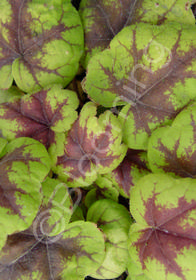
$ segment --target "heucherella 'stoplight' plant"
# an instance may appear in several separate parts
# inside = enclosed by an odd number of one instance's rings
[[[47,85],[57,83],[66,86],[73,78],[78,70],[79,60],[83,51],[83,32],[82,27],[78,13],[71,4],[69,0],[51,0],[45,1],[29,0],[25,1],[21,0],[2,0],[0,4],[0,88],[6,89],[11,86],[14,79],[18,87],[27,92],[34,92]]]
[[[94,103],[88,102],[83,107],[78,118],[72,126],[70,130],[66,133],[64,135],[60,134],[56,141],[56,148],[51,149],[52,162],[57,163],[52,169],[59,177],[62,180],[72,187],[83,186],[88,186],[96,180],[98,174],[105,174],[117,167],[124,157],[128,147],[122,143],[122,132],[120,127],[120,123],[116,116],[107,111],[96,118],[97,107]]]
[[[48,150],[55,142],[55,133],[63,133],[68,130],[76,119],[78,115],[76,111],[79,103],[76,93],[72,91],[63,89],[58,85],[54,85],[43,89],[40,91],[33,94],[21,95],[14,93],[7,102],[0,103],[0,128],[2,135],[9,141],[18,137],[31,137],[41,142]]]
[[[125,157],[122,162],[118,165],[119,166],[110,172],[104,175],[100,175],[96,181],[96,183],[99,187],[106,188],[111,186],[117,190],[120,194],[121,195],[127,198],[131,197],[130,196],[131,187],[134,186],[139,179],[144,176],[150,172],[150,170],[148,167],[147,154],[145,151],[128,149],[127,153]]]
[[[9,280],[20,280],[24,279],[33,280],[64,279],[83,280],[86,275],[95,271],[103,261],[105,248],[103,235],[97,228],[95,224],[88,222],[78,221],[67,225],[66,229],[64,232],[51,242],[44,235],[40,235],[38,240],[31,229],[18,233],[9,236],[6,244],[0,253],[0,279]]]
[[[118,202],[119,192],[113,185],[111,181],[101,175],[98,175],[97,180],[93,183],[91,187],[92,187],[88,192],[85,197],[84,205],[88,208],[95,202],[101,199],[105,199],[105,198]]]
[[[69,194],[68,189],[61,181],[47,177],[42,184],[42,189],[43,199],[39,211],[32,224],[29,228],[23,231],[9,235],[7,242],[0,252],[0,279],[9,280],[18,280],[26,279],[33,280],[64,279],[83,280],[86,275],[95,272],[99,268],[103,261],[105,254],[105,248],[104,235],[93,222],[78,221],[69,223],[74,207],[72,200]]]
[[[128,275],[126,279],[127,280],[152,280],[146,276],[142,270],[138,267],[137,266],[133,261],[130,261],[128,264],[127,269]]]
[[[87,67],[90,58],[95,54],[101,51],[107,47],[114,36],[123,28],[128,25],[141,22],[149,23],[158,25],[172,21],[195,25],[195,20],[191,9],[191,5],[195,1],[179,0],[172,0],[168,1],[162,0],[140,0],[136,1],[124,0],[112,0],[108,1],[102,0],[97,1],[93,0],[82,0],[80,6],[79,10],[84,28],[85,38],[85,54],[82,61],[83,65]]]
[[[21,97],[23,97],[21,96],[25,94],[20,90],[19,89],[18,87],[14,86],[10,87],[9,89],[5,90],[0,89],[0,104],[3,103],[7,102],[12,100],[12,98]]]
[[[97,273],[92,274],[92,277],[100,279],[111,279],[117,277],[125,271],[129,257],[128,254],[127,245],[128,233],[132,220],[130,214],[124,206],[120,205],[116,202],[108,199],[102,199],[92,204],[87,214],[87,220],[90,221],[95,222],[105,235],[106,239],[105,243],[106,245],[106,253],[105,258],[102,264],[96,272]]]
[[[152,134],[149,140],[148,147],[148,159],[151,170],[155,173],[166,173],[182,177],[187,177],[196,178],[196,103],[193,103],[183,110],[178,114],[171,126],[168,126],[156,129]]]
[[[71,3],[80,2],[73,0],[1,0],[0,6],[0,280],[82,280],[88,275],[97,279],[114,278],[127,271],[129,275],[127,280],[195,280],[196,238],[196,158],[195,154],[196,142],[196,58],[195,20],[191,10],[196,9],[195,1],[179,0],[140,0],[136,1],[124,0],[81,0],[80,11],[81,21],[78,13]],[[83,42],[85,38],[85,52],[81,61],[87,72],[81,66],[78,72],[79,61],[83,53]]]
[[[0,138],[0,231],[1,235],[0,244],[0,250],[5,242],[7,235],[27,229],[32,223],[39,209],[42,200],[41,183],[45,178],[50,170],[51,166],[49,156],[44,146],[34,139],[22,137],[14,140],[9,143],[4,139]]]
[[[176,23],[165,24],[160,26],[156,26],[148,24],[140,23],[123,29],[111,42],[109,48],[98,54],[93,57],[88,64],[87,75],[83,83],[83,87],[91,98],[97,103],[107,107],[114,107],[118,105],[125,105],[120,114],[123,130],[123,139],[128,146],[133,149],[147,149],[147,144],[148,138],[152,131],[161,124],[169,123],[171,119],[175,117],[179,110],[196,97],[195,91],[196,83],[195,58],[196,50],[195,26]]]
[[[48,176],[42,184],[42,192],[43,198],[39,210],[35,219],[33,222],[33,231],[36,238],[40,240],[41,236],[46,235],[50,240],[50,242],[56,240],[56,236],[65,230],[67,225],[69,222],[73,212],[74,208],[73,202],[69,193],[68,187],[63,183],[57,179],[53,179]],[[81,199],[79,195],[78,200]]]
[[[139,275],[144,273],[149,279],[156,280],[160,279],[175,280],[194,280],[196,272],[195,264],[196,254],[196,243],[195,239],[196,233],[196,180],[189,178],[176,179],[164,174],[150,174],[141,178],[131,192],[130,201],[130,210],[136,222],[131,226],[129,236],[129,249],[130,257],[137,269],[133,270],[133,275],[137,273]],[[132,270],[130,270],[130,276],[132,276]]]

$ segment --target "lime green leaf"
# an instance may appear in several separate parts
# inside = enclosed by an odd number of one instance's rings
[[[111,172],[105,175],[103,175],[105,184],[106,184],[108,180],[116,189],[120,194],[121,195],[127,198],[131,197],[130,196],[131,187],[135,185],[138,180],[142,177],[148,174],[150,171],[148,167],[147,157],[147,153],[145,151],[128,149],[127,153],[125,157],[118,167]]]
[[[78,221],[83,220],[83,221],[85,220],[83,210],[80,206],[77,206],[74,211],[70,219],[70,222]]]
[[[43,145],[37,141],[29,138],[19,138],[12,141],[4,148],[3,155],[0,160],[0,224],[1,232],[3,231],[6,235],[23,230],[29,227],[33,221],[39,209],[42,199],[42,195],[40,191],[41,187],[41,183],[47,175],[50,169],[50,161],[48,153]]]
[[[153,132],[149,140],[148,149],[148,158],[150,167],[153,172],[158,173],[162,173],[166,172],[176,176],[196,178],[196,103],[193,103],[185,109],[180,112],[172,124],[172,126],[163,127],[158,129]]]
[[[193,13],[191,9],[191,5],[196,1],[178,0],[172,0],[168,1],[162,0],[157,1],[155,0],[141,0],[135,3],[135,12],[133,16],[132,22],[147,22],[160,25],[166,22],[179,22],[189,24],[195,24],[195,19]]]
[[[45,1],[29,0],[25,1],[21,0],[17,1],[2,0],[0,6],[0,88],[4,89],[8,89],[11,85],[14,79],[18,87],[27,92],[35,92],[49,84],[60,84],[64,86],[68,84],[77,72],[79,60],[83,51],[83,32],[82,27],[78,13],[74,8],[70,1],[52,0]]]
[[[130,257],[136,265],[149,279],[158,280],[162,279],[175,280],[190,280],[194,279],[196,272],[195,264],[196,252],[196,180],[188,178],[175,179],[168,175],[162,174],[149,174],[140,179],[134,188],[132,188],[130,199],[130,210],[136,223],[132,224],[130,231],[128,244]]]
[[[123,129],[123,140],[131,149],[147,149],[147,144],[148,138],[152,131],[159,126],[170,122],[182,108],[192,100],[196,98],[195,90],[196,84],[196,61],[194,57],[196,50],[195,26],[176,23],[170,23],[158,26],[147,24],[140,23],[124,28],[111,42],[109,48],[98,54],[93,57],[88,64],[87,75],[83,83],[83,88],[91,98],[97,103],[107,107],[115,107],[118,105],[127,105],[120,111],[120,118]]]
[[[119,193],[117,189],[113,186],[112,182],[109,180],[103,175],[98,175],[97,179],[93,185],[93,189],[89,190],[85,197],[85,206],[88,208],[95,202],[101,199],[107,198],[116,202],[118,202]]]
[[[42,184],[42,189],[43,197],[42,204],[40,208],[36,218],[33,223],[34,235],[38,238],[40,234],[47,236],[55,236],[59,234],[65,230],[68,223],[71,217],[73,210],[72,200],[69,194],[67,186],[59,180],[47,177],[45,181]]]
[[[143,272],[141,268],[140,268],[130,259],[128,263],[128,278],[125,279],[128,280],[152,280],[152,278],[148,278]]]
[[[5,148],[7,144],[7,140],[3,138],[0,138],[0,159],[4,154],[4,148]]]
[[[178,0],[172,0],[168,1],[162,0],[142,0],[138,1],[122,0],[123,1],[115,0],[106,1],[102,0],[97,1],[91,0],[82,0],[80,4],[80,10],[79,10],[84,28],[85,38],[85,55],[83,58],[83,65],[87,67],[90,57],[108,47],[109,43],[116,34],[124,27],[131,24],[142,22],[161,25],[161,24],[173,21],[195,25],[195,19],[191,9],[191,4],[196,1]]]
[[[0,88],[0,104],[3,103],[12,101],[13,99],[17,99],[17,97],[19,98],[23,96],[21,95],[25,94],[15,86],[12,86],[10,89],[6,90],[1,90]]]
[[[58,84],[53,86],[50,86],[36,93],[22,96],[21,98],[17,96],[8,102],[0,104],[0,129],[3,136],[9,140],[19,137],[31,137],[41,142],[48,150],[55,141],[55,133],[65,132],[65,131],[69,130],[72,124],[77,118],[77,112],[75,111],[79,104],[77,96],[75,92],[68,90],[63,90]]]
[[[67,135],[64,140],[64,146],[62,149],[58,148],[63,146],[61,137],[57,142],[57,149],[52,150],[51,153],[54,157],[53,162],[56,162],[55,156],[57,159],[57,165],[53,167],[53,171],[58,175],[60,179],[64,181],[69,185],[73,187],[78,186],[87,186],[96,180],[98,174],[105,174],[116,168],[125,156],[127,149],[126,145],[122,144],[122,133],[118,119],[109,111],[106,111],[97,118],[96,115],[96,105],[91,102],[87,102],[84,106],[78,118]]]
[[[128,233],[132,221],[129,213],[125,207],[111,200],[107,199],[103,199],[94,203],[90,208],[87,214],[87,220],[91,221],[96,223],[98,227],[102,230],[106,237],[106,255],[102,265],[94,274],[91,274],[92,277],[100,279],[108,279],[115,278],[121,275],[125,271],[127,267],[128,255],[127,245]]]
[[[93,223],[80,221],[82,222],[74,222],[67,226],[67,229],[60,235],[56,236],[56,239],[45,238],[45,236],[40,236],[40,239],[36,239],[31,229],[9,236],[6,244],[0,252],[0,278],[6,280],[46,280],[50,279],[81,280],[89,274],[94,272],[101,264],[103,260],[105,247],[103,235],[96,227]]]

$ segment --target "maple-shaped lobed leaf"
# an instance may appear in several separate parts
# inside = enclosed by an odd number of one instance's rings
[[[175,179],[168,175],[162,174],[152,174],[142,177],[132,189],[130,197],[130,210],[136,222],[131,227],[129,237],[129,249],[130,257],[136,265],[139,271],[143,272],[150,279],[156,280],[160,279],[175,280],[193,280],[196,274],[195,262],[196,252],[196,180],[188,178]]]
[[[51,150],[52,157],[57,157],[57,165],[53,167],[53,171],[57,174],[59,178],[71,186],[85,186],[89,185],[96,180],[98,174],[105,174],[117,167],[124,157],[126,153],[127,149],[126,145],[122,144],[122,134],[119,121],[109,110],[99,116],[99,118],[96,117],[96,105],[91,102],[87,102],[84,106],[79,116],[67,134],[64,140],[60,138],[56,140],[57,149]],[[64,147],[62,147],[62,141],[64,141]],[[55,158],[52,162],[56,162]]]
[[[50,279],[57,280],[83,280],[85,276],[95,271],[101,264],[103,260],[105,247],[103,235],[92,222],[81,222],[74,222],[67,226],[66,230],[60,235],[56,236],[56,239],[51,239],[48,237],[43,235],[39,236],[39,239],[35,237],[31,229],[15,234],[9,236],[6,244],[0,252],[0,280],[46,280]]]
[[[78,63],[83,51],[83,32],[82,27],[78,13],[72,5],[70,1],[66,0],[62,2],[61,0],[44,0],[40,1],[34,0],[2,0],[0,4],[0,88],[6,89],[10,87],[14,79],[19,88],[27,92],[35,92],[41,88],[47,86],[49,81],[52,84],[60,84],[64,86],[70,82],[78,70]]]
[[[87,67],[90,57],[106,48],[115,35],[126,26],[135,23],[143,22],[160,25],[161,24],[173,21],[195,25],[195,21],[194,16],[191,10],[191,1],[183,0],[172,0],[168,1],[162,0],[158,1],[154,0],[141,0],[137,1],[131,0],[112,0],[108,1],[100,0],[82,0],[80,6],[80,13],[84,28],[85,40],[85,54],[83,58],[83,65]]]
[[[31,95],[30,94],[13,98],[8,102],[0,104],[0,129],[3,136],[9,140],[19,137],[28,137],[33,138],[41,142],[48,149],[55,141],[55,133],[64,132],[70,129],[71,125],[77,118],[77,112],[75,111],[78,106],[78,99],[75,93],[69,90],[63,90],[59,85],[53,85]]]
[[[107,107],[115,107],[119,105],[126,105],[120,112],[120,118],[123,128],[123,139],[130,149],[147,149],[147,144],[148,138],[152,131],[161,124],[169,123],[183,107],[196,97],[195,92],[196,82],[195,59],[196,49],[195,26],[173,23],[156,26],[148,24],[139,23],[125,28],[111,41],[109,48],[98,54],[93,57],[88,64],[87,75],[83,82],[83,87],[90,97],[97,103]]]
[[[0,229],[2,238],[0,244],[0,248],[5,244],[2,244],[3,235],[7,236],[8,235],[28,228],[34,219],[39,209],[42,199],[42,195],[40,191],[41,187],[41,183],[47,175],[50,169],[50,158],[44,146],[36,140],[28,138],[19,138],[12,141],[5,146],[1,154],[0,165]]]
[[[98,279],[110,279],[118,277],[126,270],[127,266],[128,256],[127,243],[129,229],[132,222],[130,214],[126,208],[116,202],[109,199],[101,199],[92,204],[87,214],[87,220],[96,223],[98,227],[102,230],[106,237],[106,253],[105,258],[102,264],[97,271],[93,274],[91,276]]]
[[[149,139],[148,148],[148,159],[151,170],[155,173],[162,173],[166,172],[176,176],[196,178],[196,103],[193,103],[186,108],[180,112],[173,122],[171,126],[159,128],[154,131]]]

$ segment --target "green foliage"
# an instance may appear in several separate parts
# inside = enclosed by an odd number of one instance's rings
[[[1,268],[0,273],[0,278],[6,280],[21,280],[25,279],[32,280],[48,280],[53,274],[53,279],[73,279],[75,280],[82,279],[89,273],[93,273],[99,267],[103,260],[105,247],[102,233],[97,229],[95,224],[88,222],[78,221],[80,222],[74,222],[67,226],[64,232],[52,239],[46,239],[43,235],[36,239],[36,235],[30,230],[28,230],[9,236],[6,244],[0,253]]]
[[[3,136],[9,141],[18,137],[30,137],[35,139],[44,144],[46,148],[50,150],[51,146],[54,145],[56,133],[63,133],[68,130],[69,130],[72,124],[77,118],[77,114],[76,110],[79,102],[75,92],[63,89],[58,85],[52,85],[54,86],[47,87],[36,93],[26,95],[12,94],[13,89],[8,91],[9,100],[0,104],[0,129]]]
[[[0,237],[0,280],[83,280],[88,275],[97,279],[114,279],[126,271],[130,280],[195,280],[196,240],[196,46],[195,28],[196,1],[178,0],[141,0],[137,1],[123,0],[38,0],[1,0],[0,5]],[[79,10],[74,9],[72,2]]]
[[[196,64],[193,53],[196,51],[195,26],[185,25],[178,23],[169,23],[158,26],[143,23],[139,23],[125,28],[111,41],[109,48],[96,55],[90,60],[87,70],[87,75],[83,83],[83,87],[90,97],[97,103],[107,107],[115,107],[118,105],[125,105],[120,114],[120,118],[124,132],[123,139],[128,146],[133,149],[147,149],[147,144],[148,138],[152,131],[160,125],[169,123],[176,115],[178,111],[196,97],[194,91],[195,86]]]
[[[83,35],[82,28],[79,16],[77,12],[68,0],[62,2],[61,0],[39,1],[35,0],[21,1],[23,0],[16,1],[2,0],[0,6],[0,30],[1,34],[0,49],[0,88],[6,89],[11,86],[14,79],[19,88],[26,92],[34,92],[48,85],[49,80],[51,85],[57,83],[66,86],[72,80],[78,69],[78,63],[83,51]]]
[[[3,150],[1,151],[0,166],[0,213],[1,235],[2,237],[0,247],[4,244],[7,235],[27,229],[32,223],[38,211],[42,200],[41,187],[41,183],[47,175],[51,167],[50,163],[50,159],[44,146],[36,140],[29,138],[17,138],[6,145],[5,139],[1,139],[1,143]]]
[[[195,271],[195,265],[193,261],[196,256],[196,242],[195,244],[196,222],[195,210],[196,204],[196,180],[189,178],[174,179],[168,175],[160,174],[151,174],[141,178],[132,190],[130,198],[130,210],[136,222],[131,227],[129,234],[129,250],[130,256],[133,261],[138,267],[138,272],[143,271],[145,275],[151,279],[155,280],[167,278],[168,279],[194,279]]]
[[[195,178],[196,174],[195,172],[196,154],[196,104],[194,103],[185,109],[180,112],[174,121],[171,126],[163,127],[158,129],[153,132],[149,140],[148,149],[148,155],[149,163],[151,170],[155,173],[160,173],[164,172],[178,176]]]
[[[78,118],[64,138],[64,147],[62,147],[62,139],[58,139],[61,141],[61,146],[57,141],[57,149],[52,152],[57,158],[57,163],[53,170],[59,177],[62,180],[72,187],[81,186],[87,186],[96,180],[98,174],[105,174],[117,167],[124,157],[126,153],[127,149],[126,145],[122,144],[122,133],[118,119],[109,111],[106,111],[97,118],[96,115],[96,105],[91,102],[87,102],[83,107]]]
[[[94,203],[90,208],[87,214],[87,220],[95,222],[105,235],[106,239],[106,255],[104,260],[102,264],[96,272],[97,273],[92,274],[93,277],[101,279],[112,278],[119,276],[127,267],[128,255],[127,245],[128,233],[132,221],[129,213],[125,207],[111,200],[107,199],[103,199]]]
[[[86,68],[91,57],[108,47],[109,43],[118,32],[128,25],[141,22],[160,25],[160,24],[168,22],[176,22],[185,23],[193,25],[195,24],[195,20],[190,8],[191,4],[191,1],[181,0],[172,0],[168,1],[162,0],[158,1],[154,0],[141,0],[137,1],[123,0],[124,1],[114,0],[106,1],[82,0],[80,6],[79,10],[84,28],[85,38],[85,53],[82,62],[85,68]]]

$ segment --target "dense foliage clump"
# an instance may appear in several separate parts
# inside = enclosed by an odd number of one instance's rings
[[[165,280],[195,280],[196,242],[196,53],[195,1],[177,0],[168,1],[132,0],[83,0],[79,1],[61,0],[1,0],[0,5],[0,238],[0,280],[76,280],[93,279]]]

